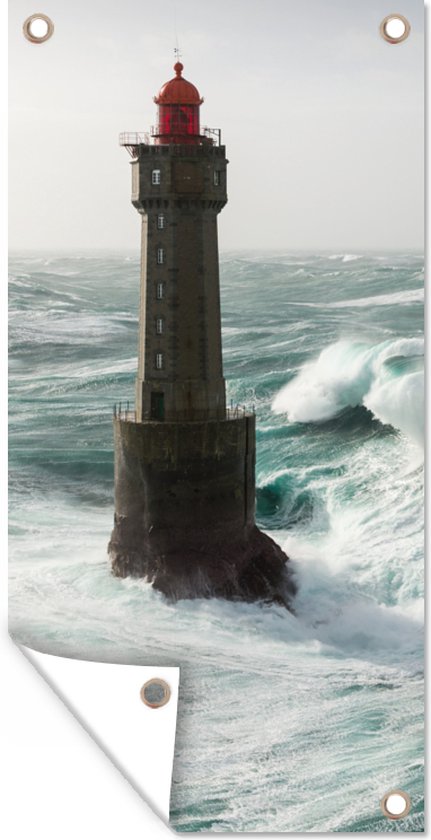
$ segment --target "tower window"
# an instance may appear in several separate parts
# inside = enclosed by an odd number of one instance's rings
[[[165,253],[163,248],[159,248],[158,250],[157,248],[157,263],[159,264],[163,264],[165,260]]]
[[[159,185],[161,182],[161,170],[157,169],[153,169],[155,170],[152,170],[152,184],[155,185]]]
[[[160,283],[157,284],[156,289],[156,298],[159,300],[163,299],[164,295],[164,284],[160,282]]]
[[[163,353],[157,353],[155,359],[155,365],[157,370],[162,370],[164,366],[164,360]]]
[[[221,175],[220,171],[216,170],[215,170],[213,174],[213,180],[214,186],[219,186],[221,182]]]
[[[164,420],[165,413],[164,408],[164,394],[159,392],[151,392],[151,419],[160,421]]]
[[[164,318],[160,317],[156,319],[156,333],[160,335],[163,333],[164,329]]]
[[[165,218],[164,214],[158,214],[157,219],[157,228],[160,229],[160,230],[165,228]]]

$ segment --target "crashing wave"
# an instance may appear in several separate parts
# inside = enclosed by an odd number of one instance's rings
[[[391,339],[375,345],[343,340],[335,343],[324,349],[316,360],[303,366],[296,377],[280,390],[272,404],[273,411],[279,414],[286,413],[290,421],[302,423],[327,421],[348,407],[365,406],[383,423],[391,425],[401,431],[418,444],[423,444],[424,400],[423,355],[423,339]]]

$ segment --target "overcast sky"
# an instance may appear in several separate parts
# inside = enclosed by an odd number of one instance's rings
[[[301,0],[73,0],[12,0],[10,11],[10,240],[12,249],[76,250],[94,248],[138,249],[140,219],[130,202],[130,171],[128,153],[117,145],[120,131],[147,130],[155,121],[156,107],[151,98],[172,74],[177,36],[187,77],[206,99],[201,109],[201,124],[220,128],[227,148],[229,202],[219,217],[220,249],[251,248],[357,250],[423,249],[423,0]],[[378,29],[382,18],[395,9],[410,20],[413,32],[405,42],[394,47],[381,40]],[[42,45],[32,45],[22,36],[23,19],[36,11],[46,12],[56,24],[53,38]]]

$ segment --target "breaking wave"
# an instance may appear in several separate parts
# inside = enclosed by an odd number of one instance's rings
[[[273,411],[278,414],[287,413],[289,421],[302,423],[327,421],[348,407],[365,406],[382,423],[391,425],[408,436],[417,444],[423,444],[424,402],[423,339],[394,339],[374,345],[344,340],[335,343],[324,349],[316,360],[303,366],[295,378],[279,391],[272,404]]]

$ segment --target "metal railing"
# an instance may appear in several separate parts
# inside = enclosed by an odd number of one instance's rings
[[[211,411],[205,410],[200,410],[184,411],[180,413],[176,413],[172,418],[167,415],[165,419],[168,422],[196,422],[208,420],[218,420],[222,421],[239,419],[255,414],[255,407],[248,408],[244,405],[233,405],[232,402],[230,407],[220,410],[215,410]],[[137,422],[136,410],[130,407],[129,401],[114,403],[113,410],[113,418],[126,422]],[[161,420],[158,422],[165,422]]]
[[[139,145],[144,144],[149,145],[151,142],[151,136],[146,132],[124,132],[119,135],[119,145],[126,148],[131,157],[133,158],[137,157]]]
[[[176,137],[184,136],[186,139],[192,137],[202,137],[210,141],[217,146],[221,145],[221,129],[217,129],[204,126],[199,129],[199,134],[192,134],[185,131],[182,125],[177,125],[179,126],[172,125],[169,131],[164,130],[162,125],[153,125],[150,129],[150,137],[162,137],[172,135]]]
[[[229,420],[232,419],[238,419],[247,415],[254,414],[255,413],[254,406],[249,410],[245,405],[237,405],[235,406],[231,405],[231,407],[225,409],[225,419]]]
[[[160,126],[152,126],[149,132],[122,132],[119,136],[119,145],[126,148],[129,153],[132,157],[136,156],[138,147],[142,144],[149,145],[153,145],[153,138],[158,137],[163,137],[164,135],[160,133]],[[216,146],[221,146],[221,130],[207,127],[202,127],[198,136],[203,137],[211,142]],[[194,136],[185,134],[186,137]],[[172,131],[175,135],[175,130]]]
[[[135,409],[130,409],[129,401],[123,402],[115,403],[113,407],[113,415],[115,419],[119,419],[125,421],[136,422],[136,413]]]
[[[137,146],[141,144],[151,144],[151,138],[149,132],[122,132],[119,136],[119,145],[129,147],[129,146],[133,147]]]

